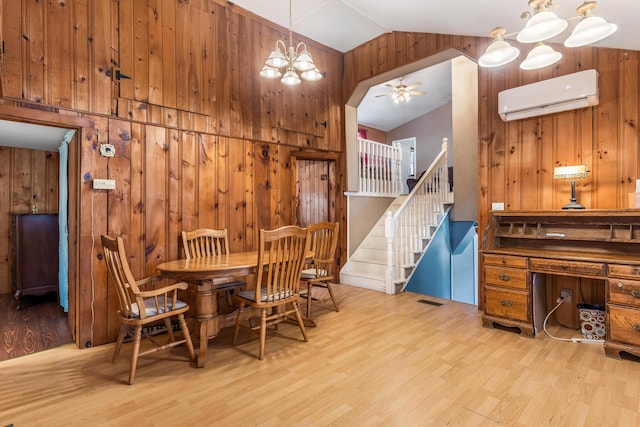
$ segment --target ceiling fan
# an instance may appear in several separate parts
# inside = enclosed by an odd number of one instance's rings
[[[420,91],[414,90],[422,85],[421,81],[406,85],[402,82],[404,77],[401,77],[399,84],[395,86],[388,83],[384,85],[392,90],[392,92],[378,95],[374,97],[380,97],[390,95],[395,103],[408,102],[412,96],[422,96],[427,93],[424,91]]]

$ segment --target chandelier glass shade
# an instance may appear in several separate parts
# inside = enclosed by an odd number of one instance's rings
[[[300,42],[294,48],[293,41],[291,10],[291,0],[289,0],[289,42],[288,46],[281,40],[277,41],[274,49],[267,58],[263,67],[260,72],[261,77],[269,79],[273,79],[281,77],[281,83],[287,86],[295,86],[300,84],[302,80],[309,81],[319,81],[323,76],[314,63],[311,55],[308,51],[305,42]],[[284,69],[284,76],[281,70]]]
[[[411,97],[410,93],[405,91],[399,90],[400,91],[395,91],[392,95],[392,100],[396,103],[410,102]]]
[[[498,27],[489,34],[495,39],[483,55],[479,59],[479,65],[483,67],[497,67],[509,63],[518,57],[520,52],[516,47],[511,46],[508,42],[504,41],[503,36],[506,31],[505,27]]]
[[[567,27],[569,23],[565,20],[557,17],[557,16],[554,12],[543,10],[533,15],[527,22],[524,28],[517,34],[517,41],[524,43],[534,43],[546,40],[556,36],[563,32]]]
[[[559,52],[555,51],[552,47],[540,42],[539,42],[529,54],[525,60],[520,65],[521,70],[533,70],[545,67],[553,64],[561,60],[563,55]]]
[[[617,29],[616,24],[607,23],[603,18],[595,16],[590,16],[581,20],[581,22],[577,24],[569,38],[563,43],[567,47],[578,47],[587,45],[603,39],[614,33]]]
[[[517,33],[516,40],[521,43],[537,43],[519,67],[524,70],[535,70],[551,65],[561,60],[562,54],[542,42],[559,35],[568,28],[568,20],[560,18],[553,12],[547,9],[552,8],[552,0],[529,0],[528,5],[534,8],[534,15],[527,12],[522,17],[530,16],[524,28]],[[575,10],[582,20],[575,26],[572,33],[564,43],[565,47],[576,47],[588,45],[599,41],[613,34],[617,29],[617,25],[608,23],[602,18],[592,15],[593,9],[597,6],[597,2],[587,0]],[[481,67],[498,67],[511,62],[519,56],[519,50],[504,40],[506,30],[502,27],[496,27],[489,35],[495,39],[487,48],[484,54],[479,58],[478,63]]]

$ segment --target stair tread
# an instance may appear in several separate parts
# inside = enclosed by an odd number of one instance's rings
[[[341,274],[354,276],[377,280],[384,281],[384,277],[378,274],[365,272],[351,270],[346,272],[341,272]]]
[[[359,257],[355,254],[351,257],[349,261],[350,261],[373,264],[380,265],[386,265],[387,261],[385,257],[385,259],[378,259],[363,257]]]

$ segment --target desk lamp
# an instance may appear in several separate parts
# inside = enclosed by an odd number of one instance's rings
[[[586,209],[581,205],[576,202],[575,183],[576,181],[587,176],[589,172],[586,165],[578,165],[576,166],[572,166],[556,167],[554,170],[554,179],[563,179],[571,182],[571,196],[570,203],[562,207],[563,210],[574,209]]]

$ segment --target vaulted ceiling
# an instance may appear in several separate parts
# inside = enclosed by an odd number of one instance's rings
[[[526,21],[520,17],[523,12],[530,11],[527,0],[411,0],[292,0],[292,29],[296,32],[337,50],[345,52],[386,32],[400,31],[479,36],[487,36],[493,27],[502,26],[510,33],[516,32],[523,27]],[[640,50],[640,38],[637,25],[640,14],[640,0],[600,0],[593,13],[618,26],[618,31],[608,38],[596,44],[596,46],[625,49]],[[234,0],[235,4],[284,27],[289,28],[289,2],[285,0]],[[564,19],[578,17],[575,10],[584,0],[555,0],[556,14]],[[557,41],[562,41],[579,20],[571,19],[569,27]]]
[[[386,32],[399,31],[465,35],[488,37],[489,32],[496,26],[504,26],[509,34],[506,38],[515,39],[515,34],[527,21],[520,16],[524,11],[532,12],[527,0],[452,0],[443,1],[423,0],[292,0],[291,21],[293,31],[342,52],[348,51]],[[405,77],[405,83],[409,84],[417,81],[424,84],[417,90],[426,90],[426,96],[412,98],[410,103],[394,104],[390,97],[378,96],[389,91],[385,83],[396,85],[400,82],[397,78],[371,88],[358,109],[358,119],[361,123],[387,131],[416,118],[443,105],[451,99],[451,83],[449,63],[419,71]],[[640,16],[640,0],[600,0],[593,13],[618,26],[618,32],[594,45],[601,47],[640,50],[640,34],[637,29],[637,21]],[[284,27],[289,28],[289,0],[235,0],[235,4]],[[554,0],[557,15],[570,20],[568,30],[550,42],[562,43],[579,20],[575,9],[582,4],[584,0]]]

